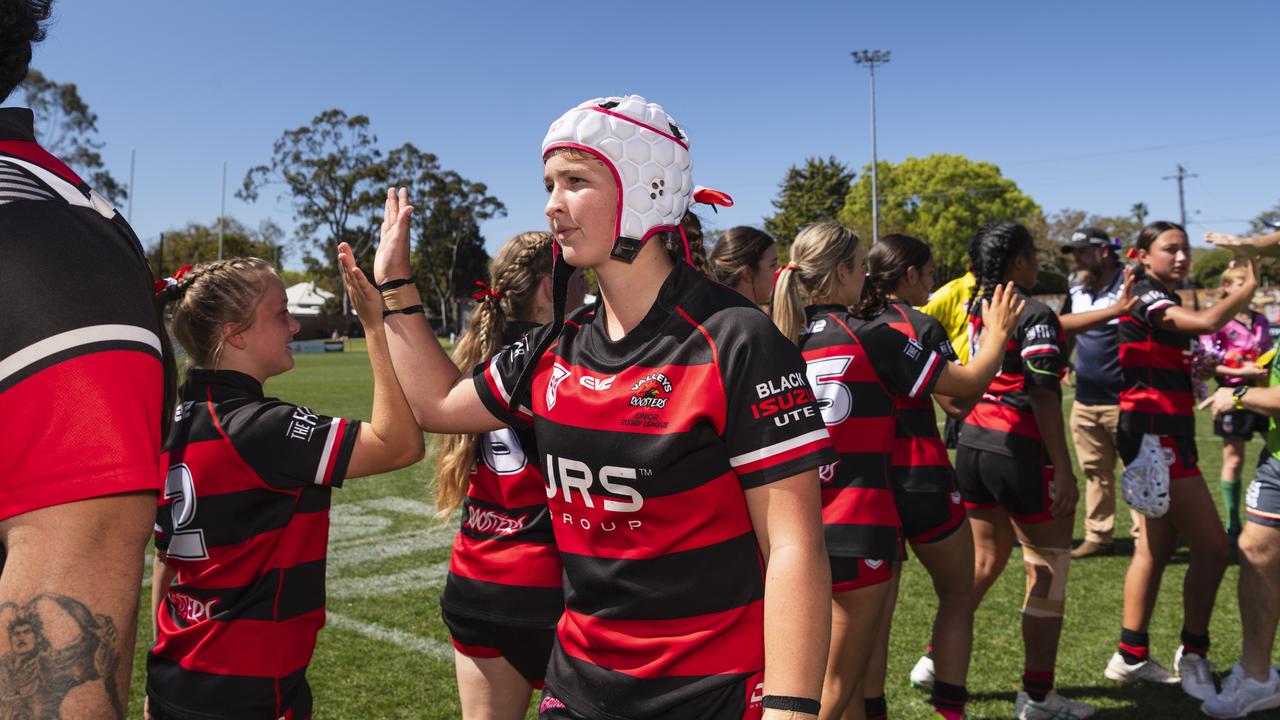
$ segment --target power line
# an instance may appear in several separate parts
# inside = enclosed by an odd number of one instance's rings
[[[1093,153],[1037,159],[1002,164],[1008,166],[1039,164],[1131,154],[1212,144],[1267,137],[1280,136],[1280,130],[1267,132],[1241,135],[1211,139],[1116,150]]]
[[[1199,175],[1188,173],[1182,165],[1178,163],[1176,174],[1169,176],[1164,176],[1163,180],[1177,180],[1180,212],[1180,223],[1184,228],[1186,225],[1186,216],[1184,186],[1184,180],[1188,178],[1195,178]]]

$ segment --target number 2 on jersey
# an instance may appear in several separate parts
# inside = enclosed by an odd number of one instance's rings
[[[171,500],[170,507],[173,526],[166,555],[173,558],[185,560],[203,560],[208,558],[204,534],[202,529],[187,529],[195,519],[197,502],[192,473],[186,463],[170,466],[166,479],[164,490],[164,499]]]

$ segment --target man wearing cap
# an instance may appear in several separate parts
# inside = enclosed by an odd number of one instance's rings
[[[1127,291],[1131,280],[1123,270],[1117,252],[1117,246],[1102,229],[1087,227],[1076,230],[1061,252],[1073,255],[1077,271],[1062,309],[1061,321],[1069,342],[1075,345],[1076,394],[1070,415],[1070,424],[1079,465],[1086,479],[1084,541],[1071,552],[1076,559],[1111,552],[1115,520],[1116,494],[1114,469],[1117,460],[1116,435],[1119,418],[1118,396],[1123,387],[1118,344],[1118,319],[1133,305]]]

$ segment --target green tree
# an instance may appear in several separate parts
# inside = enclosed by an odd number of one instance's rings
[[[308,125],[284,132],[274,143],[270,162],[249,169],[236,196],[247,201],[256,201],[264,188],[277,184],[291,200],[296,220],[296,239],[306,252],[303,259],[310,272],[328,280],[325,284],[331,291],[341,289],[336,260],[337,245],[345,240],[359,251],[371,242],[376,215],[382,207],[387,179],[387,168],[369,125],[369,117],[362,115],[349,116],[339,108],[318,114]]]
[[[968,265],[968,247],[977,230],[987,222],[997,220],[1032,222],[1041,214],[1040,207],[1011,180],[1002,176],[998,167],[992,163],[972,161],[961,155],[938,154],[920,158],[911,157],[898,164],[883,162],[878,164],[879,217],[881,234],[906,233],[926,241],[932,248],[940,284],[963,273]],[[865,239],[871,239],[870,173],[867,167],[849,190],[845,204],[839,214],[840,221],[852,227]]]
[[[485,184],[468,180],[452,170],[442,170],[436,156],[407,143],[388,154],[387,167],[394,184],[411,187],[416,210],[413,222],[416,239],[414,258],[418,282],[431,291],[440,318],[445,324],[456,328],[459,323],[458,300],[470,296],[476,280],[485,277],[489,258],[479,226],[482,221],[507,214],[505,207],[496,197],[489,195]]]
[[[1139,229],[1145,225],[1149,213],[1149,209],[1145,202],[1136,202],[1131,208],[1130,211]]]
[[[848,196],[850,186],[856,174],[833,156],[825,159],[815,157],[808,158],[803,166],[791,166],[780,184],[777,198],[771,202],[778,212],[764,221],[765,230],[775,238],[781,250],[788,248],[801,228],[813,222],[836,219]]]
[[[1222,273],[1226,270],[1233,258],[1233,254],[1230,250],[1223,248],[1216,248],[1205,251],[1194,258],[1190,274],[1192,280],[1196,286],[1206,288],[1219,286]]]
[[[101,153],[104,143],[98,139],[97,116],[80,96],[74,83],[58,83],[48,78],[36,69],[31,69],[17,90],[23,95],[25,105],[34,113],[36,137],[44,147],[84,177],[91,187],[113,204],[119,204],[126,199],[128,192],[105,168]]]
[[[180,229],[168,230],[146,251],[156,277],[167,277],[184,264],[195,264],[218,259],[218,222],[208,225],[192,222]],[[272,261],[278,268],[285,255],[285,249],[283,245],[284,231],[270,220],[263,221],[257,228],[251,228],[232,218],[223,218],[223,257],[253,256]]]

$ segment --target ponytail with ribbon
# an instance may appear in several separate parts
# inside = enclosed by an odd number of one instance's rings
[[[182,288],[179,282],[186,273],[191,270],[192,265],[188,264],[184,264],[171,276],[153,281],[153,288],[157,301],[163,303],[175,298],[181,293]]]
[[[482,280],[476,280],[475,285],[479,288],[470,296],[475,300],[479,302],[483,302],[487,300],[492,300],[496,302],[502,298],[502,293],[492,288]]]

